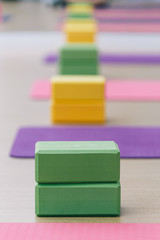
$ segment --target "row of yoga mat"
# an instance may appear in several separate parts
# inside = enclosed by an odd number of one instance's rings
[[[81,141],[85,140],[92,141],[97,141],[114,140],[119,146],[121,154],[121,158],[160,158],[160,127],[118,127],[96,126],[64,126],[62,127],[25,127],[20,129],[17,134],[10,153],[10,156],[14,157],[25,158],[34,158],[35,143],[38,141]],[[135,101],[139,100],[146,101],[160,101],[160,81],[127,81],[121,80],[115,81],[111,80],[107,80],[106,97],[110,100],[131,100]],[[34,83],[29,96],[33,99],[42,100],[50,98],[50,80],[42,80]]]
[[[159,240],[160,232],[160,224],[133,224],[135,223],[128,224],[120,224],[116,223],[114,224],[108,223],[0,223],[0,239],[3,240],[63,240],[121,240]]]
[[[94,16],[98,23],[98,30],[104,32],[149,32],[156,33],[160,32],[160,10],[158,9],[142,9],[106,9],[104,10],[95,10],[94,15]],[[61,30],[63,28],[63,24],[59,23],[57,26],[57,30]],[[62,14],[63,18],[65,17],[65,13]]]
[[[9,156],[23,158],[34,158],[35,143],[38,141],[98,141],[114,140],[119,146],[121,154],[121,158],[160,158],[160,127],[119,127],[97,126],[61,126],[56,127],[25,127],[20,129],[17,134]],[[160,81],[142,81],[138,80],[134,81],[129,81],[119,80],[115,81],[107,79],[106,96],[107,100],[125,100],[160,101]],[[150,56],[149,60],[146,56],[106,56],[101,56],[100,58],[101,62],[105,62],[110,61],[115,62],[120,61],[124,63],[128,61],[131,63],[149,63],[160,64],[160,56]],[[146,16],[153,18],[160,15],[160,9],[152,11],[146,10],[136,10],[135,12],[127,10],[107,10],[107,16],[113,17],[125,16],[135,16],[139,17]],[[29,96],[33,99],[50,99],[50,82],[47,80],[40,80],[33,85]],[[57,56],[49,56],[52,57],[44,60],[51,63],[57,61]],[[101,16],[106,15],[106,10],[96,11],[96,14]]]

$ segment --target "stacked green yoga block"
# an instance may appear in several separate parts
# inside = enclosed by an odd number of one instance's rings
[[[93,18],[93,15],[89,13],[69,13],[68,16],[68,18],[73,19],[71,18],[78,19],[89,19]]]
[[[79,1],[77,3],[74,1],[69,1],[68,4],[68,6],[72,5],[73,3],[75,7],[76,6],[79,5],[77,6],[91,7],[93,6],[93,4],[89,2]]]
[[[111,141],[67,141],[69,142],[61,141],[55,142],[39,142],[36,144],[35,157],[35,166],[36,182],[38,183],[35,189],[35,200],[36,208],[35,206],[36,215],[41,216],[113,216],[120,215],[120,198],[121,194],[120,187],[120,153],[117,145]]]
[[[99,72],[99,67],[98,50],[94,44],[69,44],[62,47],[62,48],[60,52],[59,69],[59,73],[63,75],[97,75]]]

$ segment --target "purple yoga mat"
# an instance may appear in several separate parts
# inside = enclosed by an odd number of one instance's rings
[[[108,63],[109,64],[160,64],[160,55],[126,55],[108,54],[101,54],[99,59],[102,64]],[[48,64],[50,64],[54,63],[58,61],[58,56],[54,55],[55,54],[50,54],[44,58],[44,62]]]
[[[58,61],[58,56],[53,54],[51,54],[47,55],[44,59],[44,62],[49,63],[54,63]]]
[[[35,146],[36,141],[105,141],[109,141],[113,140],[117,143],[120,149],[121,154],[121,158],[160,158],[160,127],[118,127],[96,126],[59,126],[57,127],[29,127],[21,128],[18,132],[13,144],[10,154],[10,156],[20,158],[34,158]]]

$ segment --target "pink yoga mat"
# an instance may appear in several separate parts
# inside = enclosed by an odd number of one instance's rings
[[[152,10],[146,9],[145,10],[139,9],[109,9],[105,9],[103,10],[95,10],[94,15],[96,17],[103,17],[105,18],[116,17],[116,18],[123,17],[121,18],[125,17],[144,18],[159,18],[160,16],[160,9],[150,9]]]
[[[156,81],[134,80],[107,80],[106,88],[105,91],[105,95],[106,99],[114,101],[114,100],[129,101],[160,101],[160,81]],[[29,94],[31,99],[38,100],[46,100],[50,99],[50,81],[48,80],[40,80],[35,82],[32,86]]]
[[[104,23],[98,23],[98,31],[103,32],[142,32],[159,33],[160,31],[160,23],[141,23],[128,22],[110,23],[111,22],[107,23],[103,22]],[[61,31],[65,30],[64,29],[64,24],[61,23],[56,26],[56,30]]]
[[[120,22],[122,23],[99,23],[98,26],[98,30],[104,32],[149,32],[153,33],[160,32],[160,23],[126,23]]]
[[[117,14],[119,13],[123,14],[125,13],[129,13],[138,14],[136,13],[143,14],[157,14],[155,13],[159,14],[158,13],[160,14],[160,9],[158,8],[145,8],[141,9],[141,8],[134,9],[118,8],[108,8],[104,9],[95,9],[94,11],[97,13],[102,14],[117,13]]]
[[[117,223],[113,224],[105,223],[0,223],[0,239],[3,240],[160,240],[160,224],[123,224]]]
[[[159,33],[160,31],[160,23],[130,23],[123,22],[119,23],[99,23],[98,26],[98,31],[101,32],[144,32]],[[61,31],[65,30],[63,28],[64,24],[61,23],[56,26],[56,30]]]
[[[94,13],[94,17],[97,18],[108,19],[112,18],[131,19],[160,19],[160,9],[103,9],[99,10],[95,10]],[[62,11],[61,17],[65,17],[67,16],[66,11]]]
[[[122,13],[118,14],[117,13],[113,14],[115,13],[107,14],[109,13],[105,14],[96,14],[95,12],[94,16],[95,18],[102,19],[125,19],[130,20],[128,19],[136,20],[136,19],[140,20],[147,19],[148,21],[151,20],[156,20],[160,19],[160,15],[159,13],[157,14],[145,14],[141,15],[141,14],[128,13],[120,14]],[[65,16],[66,15],[62,16],[65,17]]]

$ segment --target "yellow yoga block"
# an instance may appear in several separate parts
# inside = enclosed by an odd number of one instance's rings
[[[94,24],[96,25],[97,23],[95,19],[93,18],[68,18],[66,22],[66,23],[71,24],[78,24],[76,23],[81,24],[85,24],[89,23]]]
[[[59,76],[54,76],[51,80],[51,97],[52,101],[57,100],[63,99],[68,100],[74,99],[75,100],[84,100],[82,99],[89,100],[104,100],[105,82],[105,77],[98,75],[88,76],[90,75],[70,75],[72,76],[66,75],[57,75]]]
[[[85,43],[91,43],[95,42],[95,35],[97,31],[97,26],[95,22],[86,22],[78,23],[68,22],[70,23],[65,23],[64,28],[64,30],[66,34],[67,38],[67,42],[81,43],[87,42]]]
[[[86,14],[92,14],[93,12],[93,6],[85,5],[77,4],[74,4],[67,6],[67,12],[76,14],[77,13],[86,13],[84,14],[88,13]]]
[[[100,123],[104,123],[105,121],[105,103],[104,101],[100,101],[94,102],[96,101],[90,102],[84,101],[78,103],[73,101],[68,103],[55,102],[51,103],[51,122],[54,123],[69,123],[67,124],[74,123]]]

